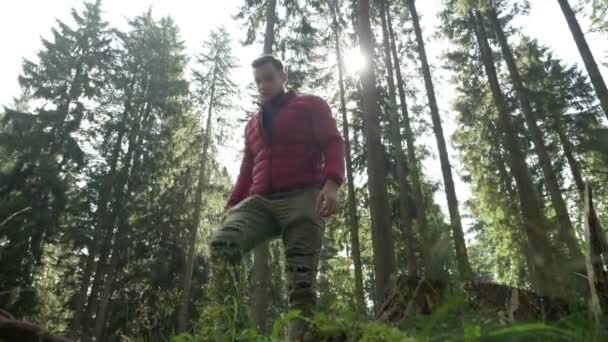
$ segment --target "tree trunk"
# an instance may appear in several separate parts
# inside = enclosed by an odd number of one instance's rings
[[[499,82],[483,21],[479,13],[471,13],[471,22],[474,23],[475,31],[484,68],[486,72],[499,117],[500,126],[504,133],[504,145],[507,149],[509,154],[509,166],[515,179],[526,235],[532,250],[535,254],[533,258],[535,264],[529,266],[536,271],[538,278],[532,281],[539,286],[538,291],[543,294],[555,294],[560,292],[560,284],[555,267],[556,263],[550,241],[547,235],[548,225],[542,211],[540,202],[529,170],[526,163],[524,154],[521,149]]]
[[[202,202],[203,188],[206,183],[208,152],[211,141],[212,117],[214,106],[215,86],[216,80],[217,66],[215,66],[211,86],[208,113],[203,144],[203,148],[199,163],[199,176],[195,195],[194,214],[189,233],[188,244],[187,264],[183,275],[182,294],[182,302],[178,312],[177,323],[177,334],[186,332],[189,313],[192,275],[194,266],[195,255],[197,236],[202,210]]]
[[[99,241],[103,239],[105,224],[108,214],[108,206],[113,188],[117,164],[126,128],[126,122],[131,103],[131,98],[129,95],[125,103],[125,108],[122,114],[122,119],[119,127],[118,134],[109,159],[110,168],[105,176],[102,184],[99,190],[99,199],[97,205],[97,222],[94,229],[92,241],[88,247],[88,253],[83,273],[81,286],[76,294],[74,312],[74,316],[70,324],[70,329],[71,337],[75,338],[82,327],[82,320],[87,299],[87,293],[90,285],[91,275],[96,272],[95,256],[99,247]]]
[[[556,113],[552,113],[554,122],[553,124],[554,128],[558,135],[562,148],[570,169],[574,182],[578,192],[581,199],[581,203],[585,202],[584,201],[585,195],[585,186],[582,175],[580,165],[576,159],[574,155],[573,148],[572,144],[565,131],[561,121],[562,117]]]
[[[416,216],[416,222],[420,239],[422,245],[421,254],[425,269],[425,274],[427,278],[437,278],[441,276],[435,265],[431,251],[431,244],[428,235],[428,226],[426,214],[426,204],[423,193],[419,163],[416,154],[416,150],[415,137],[411,125],[405,92],[405,83],[402,76],[399,57],[396,46],[397,45],[391,18],[390,12],[388,10],[387,21],[390,38],[390,42],[397,80],[397,87],[399,96],[406,141],[407,142],[408,164],[411,168],[411,176],[414,193]]]
[[[254,255],[253,278],[254,289],[252,297],[252,314],[254,322],[258,330],[263,333],[268,331],[268,311],[270,304],[271,297],[269,292],[271,284],[271,269],[269,264],[270,256],[268,242],[264,242],[254,249]],[[276,18],[276,6],[277,0],[269,0],[267,4],[266,21],[266,28],[265,32],[263,54],[271,54],[273,51],[274,37],[274,29]]]
[[[537,124],[538,118],[531,106],[527,90],[524,85],[514,60],[513,54],[509,45],[505,34],[496,12],[494,8],[489,8],[487,12],[490,22],[493,27],[499,42],[502,52],[502,56],[505,61],[523,113],[542,169],[546,186],[550,195],[551,201],[556,214],[559,225],[558,236],[562,243],[566,249],[571,260],[582,266],[584,258],[582,254],[576,238],[574,229],[559,185],[557,176],[554,169],[548,152],[546,146],[543,133]]]
[[[87,321],[98,311],[99,298],[99,294],[102,290],[105,283],[108,269],[108,260],[112,251],[112,242],[116,235],[114,229],[118,214],[125,202],[125,193],[124,189],[128,184],[129,170],[138,141],[139,131],[143,121],[147,121],[150,116],[151,108],[149,102],[144,105],[145,107],[138,110],[139,115],[134,117],[133,127],[129,133],[127,153],[124,158],[122,171],[118,173],[117,183],[114,188],[114,200],[113,209],[107,211],[107,215],[103,220],[105,234],[103,243],[101,249],[96,271],[84,316]]]
[[[351,148],[351,144],[349,132],[349,124],[347,114],[343,74],[344,74],[344,63],[340,44],[341,30],[337,19],[338,15],[338,10],[336,0],[333,1],[330,7],[332,15],[335,40],[335,49],[338,65],[340,108],[342,119],[342,125],[345,144],[346,173],[347,179],[349,222],[352,252],[351,256],[353,261],[355,277],[355,299],[358,313],[362,314],[365,313],[365,301],[364,294],[359,236],[359,224],[357,212],[356,196],[355,192]]]
[[[455,249],[459,272],[462,279],[469,280],[473,277],[472,270],[469,261],[465,242],[454,184],[445,140],[444,136],[432,79],[425,49],[424,41],[415,4],[415,0],[404,0],[409,10],[411,15],[417,42],[417,48],[422,69],[433,124],[433,128],[436,138],[446,194]]]
[[[381,17],[383,40],[384,56],[387,69],[387,80],[389,92],[389,104],[390,128],[392,144],[395,149],[395,153],[399,194],[399,211],[400,227],[404,239],[405,251],[404,255],[406,259],[407,271],[407,275],[414,276],[418,274],[418,269],[415,251],[416,243],[412,228],[413,219],[410,214],[413,210],[410,209],[410,202],[409,200],[411,192],[408,176],[407,163],[403,150],[402,143],[401,129],[398,114],[397,115],[396,91],[391,54],[391,48],[390,44],[386,18],[387,14],[386,7],[387,5],[385,0],[380,0]]]
[[[143,123],[134,128],[133,134],[137,136],[131,156],[128,156],[124,168],[125,168],[124,177],[128,180],[126,189],[119,188],[119,191],[123,192],[122,201],[117,201],[114,214],[118,221],[118,228],[115,237],[109,264],[102,265],[98,272],[106,277],[103,287],[95,317],[94,335],[97,341],[101,341],[105,332],[106,315],[107,315],[110,299],[114,289],[113,285],[118,271],[118,264],[128,247],[129,235],[128,211],[127,206],[130,200],[130,194],[134,193],[136,185],[138,184],[137,178],[140,172],[142,149],[144,137],[143,131],[150,125],[152,120],[150,99],[147,100]]]
[[[512,182],[513,177],[507,170],[507,162],[502,152],[497,153],[498,157],[496,162],[497,166],[498,174],[508,198],[506,209],[508,215],[518,220],[512,225],[513,231],[513,235],[520,252],[524,255],[528,269],[528,276],[534,288],[538,288],[536,272],[534,268],[534,254],[529,242],[522,233],[515,229],[523,225],[521,211],[517,203],[518,196],[516,191],[513,187]],[[491,129],[495,132],[500,132],[500,128],[492,124]],[[502,145],[499,137],[495,143],[498,145]]]
[[[380,112],[374,67],[374,45],[370,19],[370,8],[368,0],[358,0],[358,31],[361,53],[370,62],[361,72],[362,99],[365,123],[368,184],[372,237],[374,268],[375,273],[374,306],[376,311],[378,311],[392,286],[395,269],[392,231],[386,185],[386,169],[384,157],[384,149],[381,138],[380,121]]]
[[[583,32],[577,20],[574,12],[570,6],[568,0],[557,0],[561,8],[584,63],[603,110],[608,119],[608,89],[600,72],[598,66],[588,45]]]
[[[599,331],[602,313],[600,298],[598,294],[601,290],[601,285],[605,286],[606,278],[606,273],[603,266],[601,256],[602,250],[601,245],[598,240],[598,237],[603,239],[600,232],[595,224],[594,220],[596,216],[594,212],[592,192],[590,184],[586,182],[584,200],[584,219],[586,243],[585,250],[588,283],[590,291],[589,307],[590,311],[594,318],[596,325],[596,333]]]
[[[266,24],[264,40],[263,53],[266,54],[270,54],[273,52],[274,38],[274,28],[276,20],[276,8],[277,0],[269,0],[266,9]]]

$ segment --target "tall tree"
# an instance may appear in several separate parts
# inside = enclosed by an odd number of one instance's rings
[[[574,132],[573,124],[594,125],[600,118],[596,115],[585,115],[594,113],[593,106],[595,95],[591,84],[576,66],[566,67],[561,60],[555,58],[549,49],[540,45],[537,41],[526,38],[520,44],[518,48],[518,57],[526,84],[532,89],[531,100],[541,117],[548,121],[548,126],[557,136],[566,159],[575,185],[582,203],[584,198],[583,168],[579,160],[581,156],[575,143],[583,138]],[[586,124],[578,121],[589,121]]]
[[[236,60],[231,51],[231,40],[225,28],[221,28],[216,31],[211,32],[209,39],[203,43],[203,52],[197,59],[197,69],[194,73],[194,79],[198,88],[197,95],[199,104],[207,107],[207,117],[198,167],[199,171],[195,194],[193,217],[187,242],[187,260],[182,279],[182,301],[178,312],[177,327],[178,332],[186,331],[189,314],[192,274],[194,266],[197,237],[203,210],[203,190],[208,178],[207,172],[210,146],[212,142],[212,132],[213,114],[219,110],[226,109],[236,92],[236,86],[232,80],[232,72],[236,67]]]
[[[374,37],[371,29],[370,14],[370,4],[368,0],[359,0],[356,14],[358,21],[357,31],[359,38],[361,54],[365,57],[368,62],[366,66],[360,73],[362,98],[362,107],[364,114],[369,200],[372,232],[374,274],[374,307],[378,311],[390,289],[395,270],[395,261],[393,245],[392,229],[390,219],[388,203],[386,172],[386,167],[384,159],[384,148],[381,141],[380,124],[380,112],[374,62]]]
[[[111,125],[109,130],[116,130],[118,135],[114,138],[111,134],[107,134],[107,139],[106,144],[112,144],[113,146],[107,161],[109,166],[108,171],[102,176],[102,180],[99,187],[99,196],[97,204],[96,220],[92,236],[87,246],[87,254],[86,258],[80,286],[75,295],[74,300],[74,315],[70,324],[70,330],[72,337],[76,337],[80,331],[92,274],[96,273],[97,264],[95,260],[101,241],[107,233],[111,218],[112,213],[109,207],[112,193],[115,189],[115,180],[117,176],[117,166],[127,127],[128,116],[131,110],[130,108],[133,102],[133,89],[135,79],[133,76],[131,82],[126,88],[124,103],[124,109],[116,125]]]
[[[99,266],[97,272],[103,281],[102,290],[97,301],[93,298],[95,316],[94,335],[97,340],[101,340],[105,335],[106,319],[110,310],[112,295],[116,290],[115,285],[127,257],[129,243],[133,242],[134,227],[132,221],[136,196],[150,180],[144,182],[145,168],[156,164],[149,159],[165,147],[174,133],[169,125],[185,115],[187,108],[186,100],[188,85],[183,76],[186,61],[183,44],[179,39],[177,28],[171,19],[165,18],[155,22],[149,12],[131,22],[132,30],[126,38],[128,46],[144,49],[131,52],[141,58],[140,62],[147,73],[147,86],[142,102],[141,111],[137,114],[128,138],[128,150],[124,157],[121,177],[126,180],[123,186],[119,186],[118,191],[124,194],[120,197],[116,196],[113,210],[115,233],[108,262]]]
[[[568,1],[569,0],[557,0],[563,13],[584,63],[592,83],[594,87],[601,106],[607,118],[608,118],[608,89],[599,69],[594,57],[589,47],[584,34],[579,24],[575,14]]]
[[[348,225],[350,229],[351,248],[352,248],[351,254],[353,262],[355,277],[355,298],[358,309],[360,313],[365,313],[365,306],[360,246],[359,235],[359,221],[357,211],[356,195],[355,190],[350,132],[346,104],[344,80],[344,59],[342,54],[341,41],[341,28],[339,20],[339,5],[337,0],[332,0],[329,4],[330,10],[332,17],[332,27],[334,35],[336,58],[337,56],[340,106],[340,110],[342,117],[342,126],[345,145],[346,172],[347,178],[348,204]]]
[[[560,188],[556,171],[553,166],[545,143],[544,134],[538,126],[538,118],[532,107],[527,90],[524,85],[514,59],[512,51],[495,8],[491,6],[486,7],[487,16],[494,30],[500,46],[503,58],[507,65],[512,83],[516,92],[529,131],[544,175],[544,181],[547,187],[557,218],[559,225],[558,234],[559,238],[564,245],[570,258],[582,263],[583,256],[575,236],[575,232]]]
[[[417,48],[427,94],[433,126],[437,144],[447,200],[453,239],[460,276],[464,279],[471,279],[473,275],[468,258],[456,193],[446,144],[433,83],[418,14],[414,0],[404,0],[411,16],[417,43]]]
[[[397,46],[397,40],[394,33],[394,29],[392,24],[391,11],[387,11],[387,24],[390,37],[390,44],[392,56],[395,68],[396,77],[404,130],[404,134],[407,144],[408,161],[411,171],[410,173],[412,182],[415,203],[417,232],[422,246],[421,251],[426,277],[435,278],[439,277],[435,263],[433,260],[428,235],[428,228],[426,208],[426,202],[423,193],[422,183],[418,157],[416,155],[416,147],[415,136],[411,124],[406,95],[406,84],[403,78]]]
[[[547,235],[548,229],[548,224],[542,211],[542,207],[523,153],[521,149],[517,134],[508,110],[507,104],[499,83],[497,74],[483,19],[480,13],[476,11],[471,13],[471,17],[479,47],[480,54],[499,116],[500,127],[503,133],[504,144],[508,151],[510,160],[509,165],[517,186],[518,195],[528,242],[536,255],[532,259],[535,263],[530,265],[539,279],[533,279],[534,286],[542,293],[555,294],[560,291],[557,279],[556,259]]]
[[[399,189],[398,198],[399,224],[404,238],[405,250],[404,256],[406,258],[407,270],[408,275],[416,275],[418,271],[415,249],[416,243],[412,228],[413,219],[411,214],[414,210],[410,208],[410,200],[411,192],[408,177],[408,165],[403,151],[401,129],[396,98],[397,97],[391,53],[391,47],[387,23],[387,1],[381,0],[379,5],[381,19],[385,65],[387,69],[387,81],[389,92],[389,104],[388,108],[390,120],[390,132],[391,142],[394,149],[397,173],[398,191]],[[408,115],[402,112],[402,116]]]
[[[65,213],[75,203],[66,195],[77,191],[75,179],[85,166],[85,153],[81,148],[82,140],[77,136],[83,133],[82,124],[95,105],[91,101],[103,91],[113,52],[111,48],[108,24],[101,17],[101,7],[99,2],[85,3],[83,12],[71,11],[75,26],[71,27],[62,21],[57,21],[57,27],[52,32],[52,39],[42,41],[44,47],[39,51],[36,61],[25,60],[19,81],[24,90],[35,100],[39,100],[47,105],[36,110],[36,115],[7,109],[3,119],[5,128],[0,144],[9,154],[10,158],[2,161],[3,167],[0,176],[0,220],[9,226],[2,233],[4,260],[7,266],[0,272],[0,287],[5,289],[26,288],[31,284],[36,266],[40,265],[46,244],[53,241],[65,233],[62,228]],[[8,305],[7,296],[0,296],[0,305],[17,313],[28,307],[33,308],[31,303],[21,307],[22,302],[34,299],[35,292],[29,292],[19,298],[14,306]]]

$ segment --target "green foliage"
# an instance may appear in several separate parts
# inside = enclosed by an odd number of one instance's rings
[[[23,95],[0,114],[0,307],[45,326],[52,331],[86,339],[93,336],[102,305],[107,309],[100,333],[104,340],[163,341],[282,341],[289,321],[301,318],[298,312],[287,312],[284,253],[279,242],[271,245],[272,334],[266,337],[248,326],[248,295],[222,303],[211,302],[207,240],[220,221],[231,182],[228,172],[218,161],[224,139],[238,134],[229,118],[233,117],[241,94],[231,72],[239,63],[231,48],[231,40],[225,28],[213,29],[197,56],[188,56],[178,26],[171,18],[156,18],[150,10],[130,19],[124,31],[112,27],[103,19],[100,0],[71,12],[72,26],[59,20],[33,60],[25,60],[20,78]],[[443,0],[441,36],[452,43],[443,61],[456,89],[453,112],[457,114],[454,141],[464,181],[471,186],[470,225],[474,237],[467,247],[478,278],[524,287],[532,285],[527,244],[513,177],[491,93],[483,71],[468,10],[474,6],[484,12],[487,1]],[[311,321],[319,340],[341,336],[353,341],[578,341],[602,341],[586,314],[578,314],[553,323],[528,322],[508,326],[465,308],[461,299],[455,296],[427,316],[415,315],[396,329],[368,319],[366,311],[355,314],[354,284],[347,205],[327,223],[318,276],[319,312]],[[604,227],[608,225],[608,139],[594,93],[584,73],[552,56],[551,50],[524,36],[513,50],[525,84],[569,204],[578,216],[580,212],[560,133],[568,139],[584,175],[593,185],[597,212]],[[343,52],[356,47],[356,2],[324,0],[278,0],[274,52],[285,60],[290,73],[290,87],[328,98],[338,118],[335,46],[329,4],[336,5]],[[349,73],[345,78],[346,111],[349,118],[365,297],[373,293],[372,238],[366,175],[367,159],[359,75]],[[413,151],[421,165],[436,157],[424,143],[425,136],[430,134],[419,71],[409,58],[414,55],[410,18],[401,0],[389,4],[394,19],[413,128],[417,143]],[[421,233],[416,220],[412,226],[419,235],[425,234],[437,277],[453,280],[456,268],[446,215],[436,201],[442,185],[423,176],[421,188],[429,226]],[[190,317],[191,333],[174,336],[176,315],[182,295],[186,247],[192,242],[195,248]],[[237,16],[244,23],[245,45],[257,44],[264,25],[267,0],[246,0]],[[211,111],[214,118],[201,208],[195,208],[200,156],[207,128],[199,120]],[[497,68],[521,145],[529,151],[530,138],[501,64]],[[529,11],[529,1],[493,1],[510,33],[512,19]],[[388,144],[385,150],[390,202],[396,204],[401,196],[396,185],[395,147]],[[552,216],[536,159],[528,158],[530,170],[546,205],[545,214]],[[603,25],[606,1],[592,1],[596,28]],[[246,257],[241,275],[244,288],[251,289],[251,258]],[[191,241],[188,234],[196,209],[201,211],[197,240]],[[390,107],[384,106],[379,118],[385,135]],[[388,102],[385,80],[377,84],[383,105]],[[386,74],[379,52],[374,57],[378,75]],[[379,25],[376,3],[372,2],[372,25]],[[399,234],[395,244],[398,251],[409,237]],[[73,327],[75,313],[83,313],[82,322]],[[78,295],[84,296],[79,308]]]
[[[599,341],[608,333],[604,327],[596,333],[586,313],[574,314],[552,323],[526,322],[507,324],[486,317],[482,317],[465,306],[462,297],[452,296],[438,306],[431,316],[417,315],[407,320],[400,328],[388,326],[378,322],[362,320],[349,309],[331,314],[319,313],[310,321],[317,341],[330,341],[334,339],[342,341],[372,341],[376,342],[419,341],[452,341],[475,342],[528,341]],[[250,328],[235,332],[234,326],[223,324],[221,320],[209,322],[215,326],[198,332],[194,335],[186,334],[173,337],[173,341],[223,341],[276,342],[285,340],[282,334],[289,321],[300,317],[298,311],[290,311],[283,314],[274,322],[271,336],[262,336]]]

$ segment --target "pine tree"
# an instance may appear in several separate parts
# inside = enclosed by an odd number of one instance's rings
[[[524,226],[527,237],[533,251],[536,255],[532,259],[535,265],[530,265],[538,279],[533,279],[533,283],[540,292],[555,294],[561,291],[555,279],[559,277],[556,267],[557,263],[556,257],[546,234],[548,225],[541,208],[541,204],[537,194],[528,168],[512,121],[510,117],[504,96],[500,86],[486,32],[481,14],[476,11],[471,13],[471,19],[475,24],[475,31],[480,53],[499,116],[501,129],[504,135],[504,144],[509,152],[510,162],[510,168],[516,181],[520,206],[524,220]]]
[[[544,177],[544,181],[548,190],[559,224],[558,234],[559,238],[566,248],[566,249],[571,260],[582,260],[583,257],[577,242],[573,226],[564,200],[559,186],[558,177],[551,161],[544,138],[544,134],[538,126],[538,117],[532,108],[527,90],[524,85],[514,59],[513,54],[495,9],[494,7],[488,6],[485,11],[498,40],[501,48],[503,58],[507,64],[511,80],[516,91],[518,99],[534,144],[535,150],[540,162]]]
[[[186,267],[183,276],[183,296],[178,315],[178,333],[186,330],[189,314],[191,281],[195,258],[195,251],[197,236],[201,219],[203,190],[208,178],[207,174],[210,144],[212,143],[212,118],[214,113],[229,107],[236,93],[236,86],[232,80],[232,72],[236,67],[236,58],[232,55],[230,38],[225,28],[221,28],[216,31],[211,32],[209,39],[203,45],[204,52],[197,59],[198,67],[195,73],[195,81],[198,88],[197,93],[202,104],[207,107],[207,117],[204,131],[203,144],[199,164],[199,175],[195,193],[195,201],[193,219],[190,230],[187,249],[188,251]]]
[[[395,261],[393,245],[392,230],[390,221],[387,192],[386,169],[384,158],[384,150],[381,139],[380,128],[380,110],[378,100],[378,92],[376,86],[376,76],[374,68],[374,42],[370,19],[370,5],[368,0],[359,0],[356,14],[358,21],[357,31],[359,38],[361,53],[369,62],[366,67],[361,73],[362,107],[365,117],[365,126],[367,166],[369,199],[372,233],[374,268],[374,307],[377,312],[388,294],[395,272]]]
[[[61,225],[64,213],[74,204],[65,196],[74,189],[76,173],[85,166],[85,157],[78,134],[82,133],[81,124],[93,108],[87,102],[103,91],[112,52],[107,24],[100,16],[100,3],[86,3],[83,12],[71,11],[76,24],[74,28],[59,20],[51,40],[43,40],[43,48],[38,54],[37,61],[24,60],[20,84],[33,99],[44,101],[48,106],[39,109],[33,114],[8,109],[3,118],[4,124],[1,145],[15,157],[7,160],[0,181],[0,219],[9,225],[6,238],[8,242],[3,249],[3,264],[16,265],[15,269],[3,267],[0,286],[5,289],[27,288],[31,282],[34,269],[41,261],[46,243],[54,241],[62,232]],[[25,312],[33,307],[33,303],[20,303],[33,300],[33,292],[29,292],[12,308],[7,305],[4,298],[0,298],[2,305],[16,313]]]
[[[471,279],[473,275],[468,259],[456,193],[444,135],[433,83],[423,38],[417,10],[415,4],[415,0],[404,0],[411,16],[416,38],[418,53],[424,79],[433,126],[434,133],[435,133],[444,182],[450,217],[450,223],[452,230],[452,236],[454,243],[460,276],[464,279]]]
[[[360,313],[365,313],[365,307],[361,258],[359,235],[359,218],[358,218],[353,169],[352,153],[350,133],[346,104],[344,78],[344,59],[342,54],[341,41],[341,32],[339,5],[337,0],[332,0],[329,5],[332,18],[332,26],[334,37],[336,58],[337,58],[340,106],[340,110],[342,117],[342,127],[345,144],[346,174],[347,178],[348,204],[348,222],[352,252],[351,252],[354,268],[355,278],[354,276],[355,297],[357,309]]]
[[[383,41],[384,58],[387,74],[387,83],[389,92],[388,109],[390,120],[390,137],[394,150],[397,173],[398,191],[398,197],[399,225],[403,235],[405,247],[404,255],[407,266],[407,273],[415,276],[418,272],[415,247],[416,243],[412,228],[413,219],[411,214],[415,210],[410,208],[410,199],[411,193],[408,175],[408,167],[402,145],[401,126],[398,114],[398,109],[396,99],[396,90],[391,53],[391,47],[387,24],[387,20],[386,1],[379,1]]]
[[[390,39],[391,52],[395,68],[396,77],[404,130],[404,135],[407,143],[408,163],[411,169],[410,173],[411,177],[414,196],[416,215],[416,223],[418,234],[420,238],[422,257],[427,277],[436,278],[440,277],[431,252],[428,230],[426,207],[426,201],[424,197],[418,157],[416,155],[416,145],[415,136],[412,128],[410,114],[408,107],[404,78],[402,74],[399,56],[397,48],[398,43],[394,33],[390,11],[387,12],[387,23]]]

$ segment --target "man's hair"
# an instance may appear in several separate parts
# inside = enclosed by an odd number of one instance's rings
[[[282,72],[286,71],[285,70],[284,66],[282,61],[273,55],[271,54],[265,54],[255,59],[251,64],[253,68],[258,68],[268,63],[271,63],[273,67]]]

